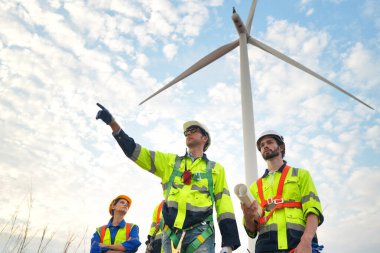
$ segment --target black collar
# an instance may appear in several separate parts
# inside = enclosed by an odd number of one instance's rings
[[[287,163],[284,159],[284,162],[282,166],[277,170],[278,172],[282,173],[282,172],[285,167]],[[267,169],[266,168],[265,172],[262,177],[264,178],[265,177],[269,174],[269,170]]]
[[[186,151],[185,155],[179,157],[182,159],[187,157],[191,158],[190,155],[190,153]],[[208,159],[206,154],[204,152],[202,158],[202,159],[206,161],[207,162],[210,160]]]

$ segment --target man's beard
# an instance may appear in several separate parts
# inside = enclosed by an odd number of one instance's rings
[[[194,139],[188,142],[186,142],[187,147],[190,148],[194,148],[200,145],[202,143],[199,141]]]
[[[278,147],[278,148],[274,150],[271,152],[262,154],[262,156],[265,161],[270,160],[276,157],[280,154],[280,147]]]

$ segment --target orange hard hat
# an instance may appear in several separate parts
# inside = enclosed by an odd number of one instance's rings
[[[109,206],[109,212],[112,216],[112,206],[116,203],[114,202],[120,199],[123,199],[127,201],[128,203],[128,208],[130,208],[130,207],[132,203],[132,202],[131,198],[125,195],[120,195],[118,196],[112,200]]]

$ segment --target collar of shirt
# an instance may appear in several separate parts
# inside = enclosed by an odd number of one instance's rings
[[[182,158],[189,157],[193,163],[196,159],[190,152],[186,151],[185,155],[180,157]],[[203,159],[207,162],[209,161],[206,154],[204,152],[202,158]]]
[[[285,167],[287,163],[284,159],[284,161],[283,165],[276,171],[281,173],[282,173],[282,172]],[[264,178],[264,177],[268,176],[269,172],[268,168],[267,170],[266,168],[265,172],[262,177]]]
[[[125,223],[124,218],[117,226],[113,226],[112,223],[112,217],[108,223],[107,227],[109,228],[111,227],[115,227],[124,228],[126,225],[126,221]]]

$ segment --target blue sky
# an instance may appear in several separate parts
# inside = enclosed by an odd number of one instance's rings
[[[39,236],[45,225],[54,236],[53,245],[64,245],[69,235],[74,234],[76,244],[84,236],[87,249],[94,229],[108,221],[107,207],[111,199],[120,194],[132,196],[133,204],[126,219],[140,226],[141,241],[145,241],[154,207],[161,199],[159,179],[140,169],[125,157],[113,138],[109,128],[95,119],[98,101],[108,108],[123,127],[137,142],[151,149],[181,154],[185,152],[182,123],[193,118],[209,126],[213,142],[207,153],[210,159],[220,162],[225,167],[231,192],[235,185],[244,181],[243,138],[240,100],[239,49],[235,50],[144,104],[137,104],[209,52],[238,38],[231,16],[233,5],[245,22],[251,1],[165,1],[161,0],[105,1],[0,1],[0,191],[0,229],[17,213],[22,222],[28,213],[28,198],[32,193],[31,228]],[[376,109],[371,110],[316,79],[249,44],[249,55],[256,134],[268,129],[275,129],[284,135],[287,146],[286,159],[290,165],[310,169],[324,208],[325,222],[318,230],[318,235],[325,248],[324,252],[377,252],[380,245],[375,235],[380,227],[380,200],[376,193],[380,176],[380,167],[376,161],[380,154],[380,76],[380,8],[376,0],[303,0],[258,1],[251,31],[253,37],[286,54],[352,93]],[[233,197],[242,246],[237,252],[246,252],[247,238],[240,223],[242,215],[237,197]],[[266,166],[258,153],[258,171],[261,176]],[[4,243],[4,236],[0,241],[0,249]]]

